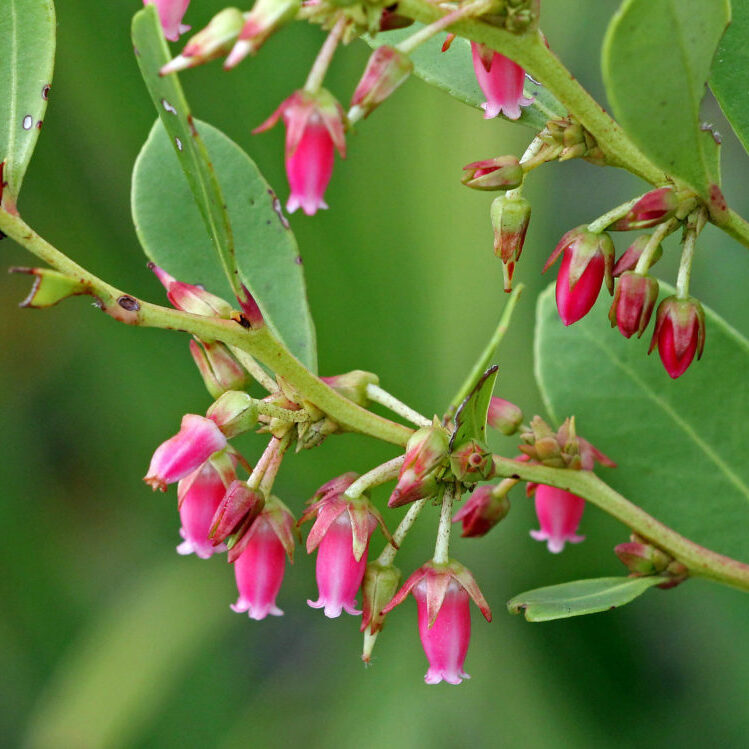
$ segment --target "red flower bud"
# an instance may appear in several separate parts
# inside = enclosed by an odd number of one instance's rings
[[[478,488],[474,491],[461,509],[454,515],[452,522],[462,522],[462,537],[479,537],[483,536],[509,513],[510,505],[507,495],[508,488],[502,488],[502,482],[497,486],[485,485]]]
[[[606,233],[596,234],[581,226],[566,233],[560,241],[543,268],[544,273],[562,253],[562,260],[556,283],[556,298],[558,310],[565,325],[570,325],[585,316],[594,305],[604,279],[610,292],[613,293],[613,283],[612,270],[614,258],[614,248],[610,237]]]
[[[489,426],[499,431],[508,436],[514,434],[520,426],[523,420],[523,412],[519,407],[507,400],[497,397],[492,397],[488,409],[487,422]]]
[[[634,241],[620,257],[616,262],[613,271],[614,278],[618,277],[624,272],[634,270],[640,257],[651,237],[648,233],[637,237]],[[652,257],[650,264],[651,267],[662,257],[662,246],[659,244]]]
[[[167,298],[176,309],[198,315],[228,319],[232,317],[233,307],[223,299],[207,291],[199,286],[178,281],[164,270],[153,263],[149,263],[148,268],[152,270],[167,291]]]
[[[506,292],[511,291],[511,283],[516,263],[520,258],[531,214],[531,207],[529,202],[520,196],[499,195],[491,204],[491,219],[494,231],[494,251],[496,256],[500,258],[503,264],[504,288]]]
[[[518,159],[512,155],[508,155],[470,163],[462,167],[465,173],[461,179],[462,184],[473,189],[489,191],[498,190],[506,190],[517,187],[522,183],[524,174]]]
[[[624,217],[615,222],[609,229],[616,231],[625,231],[649,228],[661,223],[671,217],[677,210],[679,203],[675,190],[671,187],[664,187],[650,191],[641,197]]]
[[[650,276],[643,276],[627,270],[621,277],[618,282],[609,315],[612,327],[617,325],[621,333],[628,339],[636,332],[639,338],[647,327],[657,300],[659,288],[658,281]]]
[[[704,312],[699,301],[693,298],[682,299],[672,296],[663,300],[658,307],[654,332],[649,349],[650,354],[657,345],[662,363],[670,376],[675,379],[682,375],[690,365],[696,355],[700,359],[704,348],[705,334]]]
[[[229,562],[233,562],[243,551],[249,538],[247,534],[253,523],[264,507],[265,501],[265,495],[259,490],[250,488],[245,481],[235,480],[229,486],[213,518],[210,534],[213,544],[218,545],[225,541],[231,544],[229,555]]]
[[[274,32],[294,19],[301,6],[300,0],[256,0],[251,12],[247,14],[238,39],[228,56],[224,66],[226,70],[233,68],[249,54],[255,54],[270,36]]]

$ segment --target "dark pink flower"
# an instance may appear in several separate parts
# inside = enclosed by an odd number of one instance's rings
[[[230,304],[221,298],[207,291],[203,287],[183,282],[177,280],[163,269],[153,263],[147,265],[154,273],[167,291],[167,297],[169,301],[176,309],[198,315],[228,319],[232,316],[233,309]]]
[[[484,485],[475,489],[469,498],[453,517],[452,522],[462,522],[462,537],[479,537],[484,535],[507,515],[510,505],[506,492],[496,492],[498,486]]]
[[[519,119],[521,113],[520,107],[529,105],[534,100],[523,97],[523,88],[525,77],[524,69],[510,59],[479,44],[471,42],[473,65],[478,83],[487,100],[483,105],[485,119],[493,118],[502,113],[511,120]]]
[[[159,446],[154,453],[147,474],[143,480],[154,488],[164,491],[167,485],[183,479],[198,468],[214,453],[224,449],[227,445],[227,440],[215,422],[210,419],[194,414],[186,414],[182,419],[180,430],[177,434]]]
[[[616,231],[626,231],[649,228],[661,223],[674,215],[679,205],[679,200],[674,188],[669,186],[655,189],[647,193],[640,198],[625,216],[614,223],[609,228]]]
[[[286,126],[286,143],[285,154],[286,170],[291,192],[286,209],[293,214],[300,206],[307,215],[313,215],[321,208],[327,208],[323,196],[331,177],[334,161],[334,150],[338,150],[340,156],[345,159],[344,113],[339,103],[325,89],[313,95],[303,91],[297,91],[284,101],[269,119],[252,132],[257,133],[270,128],[282,117]]]
[[[278,616],[284,614],[276,605],[276,599],[284,577],[286,556],[293,562],[294,540],[294,518],[284,504],[275,497],[271,497],[267,502],[264,510],[251,526],[242,552],[234,563],[235,574],[239,595],[237,602],[230,607],[236,612],[247,612],[250,618],[256,620],[264,619],[268,614]]]
[[[505,399],[497,397],[492,397],[488,408],[487,421],[488,425],[508,436],[515,433],[522,423],[523,417],[523,412],[518,406]]]
[[[705,334],[704,312],[698,300],[692,298],[680,299],[674,295],[663,300],[658,307],[654,332],[649,349],[649,354],[657,346],[661,360],[670,377],[676,379],[686,371],[696,356],[700,359],[704,348]]]
[[[214,515],[224,496],[227,487],[236,477],[233,460],[228,455],[223,455],[221,460],[207,461],[199,468],[178,483],[178,498],[181,523],[180,535],[184,540],[177,548],[177,552],[182,555],[193,553],[204,560],[213,554],[226,548],[215,547],[209,535]]]
[[[614,259],[614,248],[610,237],[606,233],[599,234],[588,231],[584,225],[565,233],[543,268],[544,273],[562,254],[562,260],[556,282],[556,300],[559,313],[565,325],[570,325],[585,316],[595,303],[604,279],[611,294],[613,291],[613,280],[612,271]]]
[[[617,324],[620,332],[628,339],[635,333],[640,337],[648,325],[658,296],[659,286],[657,280],[650,276],[644,276],[628,270],[622,274],[618,282],[609,315],[612,327]]]
[[[472,575],[464,566],[452,560],[448,565],[436,565],[429,561],[412,574],[400,590],[382,611],[386,614],[403,601],[410,592],[417,601],[419,633],[429,665],[425,678],[426,684],[435,684],[444,680],[451,684],[459,684],[465,678],[469,678],[463,668],[469,644],[471,627],[469,607],[469,595],[479,607],[488,622],[492,620],[491,611]]]
[[[553,553],[558,553],[563,550],[566,542],[577,543],[583,541],[585,537],[577,534],[577,530],[583,513],[585,502],[583,498],[562,489],[540,484],[535,487],[535,507],[540,526],[540,531],[531,530],[530,534],[535,540],[546,541],[548,550]]]
[[[190,27],[181,23],[184,15],[188,7],[190,0],[144,0],[144,5],[153,4],[156,6],[161,24],[166,38],[171,41],[177,41],[180,35],[189,31]]]

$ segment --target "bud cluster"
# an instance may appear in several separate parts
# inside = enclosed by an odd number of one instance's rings
[[[657,575],[664,578],[664,582],[657,587],[665,589],[674,587],[684,581],[688,575],[688,571],[685,566],[666,553],[635,534],[631,534],[629,542],[617,545],[614,550],[618,558],[629,570],[633,577],[653,576]]]

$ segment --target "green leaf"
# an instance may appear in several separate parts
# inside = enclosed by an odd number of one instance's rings
[[[478,109],[485,99],[478,85],[473,68],[470,45],[467,39],[456,37],[448,51],[443,53],[441,49],[444,37],[440,34],[419,46],[410,56],[414,64],[414,73],[428,83],[446,92],[460,101]],[[529,98],[535,97],[532,105],[522,108],[521,117],[515,121],[538,131],[542,129],[548,120],[566,117],[567,111],[551,93],[526,78],[525,95]],[[421,28],[423,24],[415,23],[407,28],[377,34],[375,39],[364,37],[365,41],[374,49],[382,44],[395,45]]]
[[[600,612],[607,611],[629,603],[650,588],[664,581],[661,577],[609,577],[575,581],[531,590],[513,597],[507,604],[509,612],[515,614],[523,612],[527,621],[535,622],[547,621]]]
[[[723,112],[747,151],[749,151],[749,100],[746,95],[749,90],[749,46],[746,41],[749,37],[749,3],[744,1],[732,3],[732,17],[731,22],[720,42],[713,64],[710,81],[710,86],[718,101]]]
[[[0,13],[0,91],[0,162],[4,162],[0,177],[0,194],[3,208],[14,211],[23,178],[35,147],[44,116],[53,73],[55,45],[55,12],[52,0],[4,0]]]
[[[656,353],[647,357],[648,340],[626,339],[615,329],[611,331],[606,313],[609,297],[604,297],[589,315],[568,328],[561,324],[552,285],[539,298],[537,308],[535,376],[551,417],[556,421],[574,414],[579,432],[619,464],[617,469],[606,472],[606,480],[627,498],[686,537],[729,556],[749,561],[749,467],[746,456],[749,434],[747,375],[749,371],[749,342],[707,307],[705,355],[677,380],[670,380]],[[661,283],[662,296],[673,293],[673,289]]]
[[[159,70],[172,58],[164,38],[155,5],[151,4],[135,14],[132,24],[132,40],[140,71],[189,185],[209,235],[231,285],[234,296],[241,296],[241,291],[237,276],[233,232],[227,214],[225,201],[213,167],[204,144],[197,131],[185,96],[176,74],[159,77]]]
[[[615,115],[634,142],[651,160],[669,174],[680,179],[699,194],[708,198],[711,184],[720,183],[718,147],[710,132],[701,130],[700,107],[714,54],[721,36],[730,19],[729,0],[626,0],[610,23],[603,47],[603,71],[608,97]]]
[[[315,332],[307,302],[304,277],[297,243],[282,212],[279,201],[255,164],[240,147],[220,131],[205,123],[195,121],[196,128],[200,131],[227,199],[227,210],[236,234],[239,278],[250,291],[260,307],[266,322],[297,358],[313,371],[317,370]],[[180,280],[202,284],[211,292],[230,298],[231,290],[221,268],[214,261],[201,216],[184,179],[169,136],[157,119],[135,164],[132,183],[132,210],[136,231],[147,256]]]
[[[450,440],[450,449],[457,447],[470,440],[477,440],[481,443],[486,442],[486,427],[488,410],[498,373],[498,366],[494,365],[483,374],[473,389],[464,400],[458,409],[455,416],[456,428]]]

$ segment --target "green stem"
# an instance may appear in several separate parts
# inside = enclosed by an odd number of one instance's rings
[[[289,430],[279,441],[274,437],[275,443],[274,448],[267,462],[259,487],[266,497],[270,496],[273,485],[284,456],[291,443],[292,434]]]
[[[351,484],[344,493],[347,498],[354,499],[358,498],[362,493],[370,488],[381,484],[391,480],[397,477],[406,455],[401,455],[378,466],[364,474]]]
[[[451,484],[446,488],[443,495],[438,529],[433,558],[434,563],[440,565],[448,564],[449,559],[449,546],[452,524],[452,514],[453,500],[460,497],[456,484]]]
[[[545,484],[564,489],[580,496],[619,520],[641,536],[668,553],[688,568],[691,574],[707,578],[749,592],[749,565],[717,553],[699,545],[682,536],[653,517],[618,493],[590,471],[563,469],[525,463],[494,455],[493,459],[496,475]]]
[[[676,285],[676,294],[677,298],[683,300],[689,298],[689,291],[692,267],[696,245],[696,241],[699,234],[704,226],[706,219],[706,213],[704,208],[700,208],[690,216],[682,247],[682,251]]]
[[[390,410],[406,419],[419,427],[428,426],[433,422],[429,419],[417,412],[377,385],[369,383],[366,387],[367,398],[372,401],[384,406]]]
[[[286,409],[264,401],[256,401],[258,414],[264,415],[272,419],[274,418],[287,423],[293,423],[309,421],[311,416],[303,409],[296,410]]]
[[[272,394],[278,390],[278,386],[275,382],[255,360],[250,354],[237,347],[230,347],[232,353],[249,374],[265,389]]]
[[[304,91],[311,94],[316,94],[320,90],[336,49],[340,41],[348,21],[343,15],[336,22],[325,41],[309,73],[304,86]]]
[[[648,241],[636,264],[635,273],[642,275],[647,274],[659,246],[662,241],[678,227],[679,223],[677,219],[673,218],[658,226]]]
[[[452,400],[449,411],[450,416],[454,413],[463,401],[472,391],[478,380],[490,365],[498,347],[507,331],[515,308],[524,288],[523,284],[518,284],[511,294],[502,312],[497,328],[468,375]]]
[[[589,232],[599,233],[605,230],[609,225],[625,216],[635,204],[639,201],[642,196],[639,196],[612,209],[589,224],[587,228]]]
[[[331,388],[310,372],[281,344],[265,326],[255,329],[246,329],[233,320],[204,317],[144,302],[115,288],[84,269],[39,236],[19,217],[0,210],[0,230],[54,268],[85,285],[89,293],[97,299],[97,306],[118,321],[132,325],[185,331],[205,341],[218,340],[247,352],[287,381],[310,402],[347,430],[366,434],[389,443],[405,446],[413,430],[367,411]]]
[[[408,511],[399,524],[392,536],[395,546],[389,541],[377,559],[377,563],[383,566],[388,566],[392,565],[396,554],[407,534],[428,500],[429,499],[425,498],[416,501],[411,504]]]

